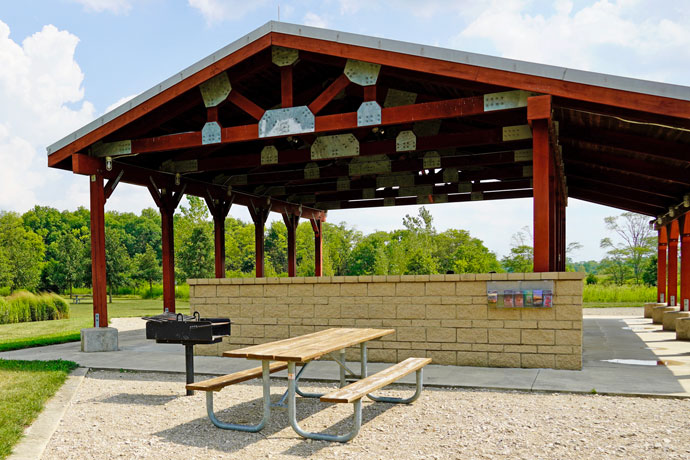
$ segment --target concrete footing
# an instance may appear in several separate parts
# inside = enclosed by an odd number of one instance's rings
[[[690,312],[680,311],[676,311],[674,312],[667,312],[663,314],[663,318],[662,322],[663,326],[663,330],[668,331],[676,331],[676,320],[679,318],[690,317]]]
[[[81,329],[81,352],[97,352],[118,351],[118,330],[110,327],[104,328],[91,328]]]
[[[664,313],[669,312],[679,311],[679,307],[661,306],[663,307],[654,307],[652,313],[653,324],[663,324],[663,317]]]
[[[681,318],[677,319],[676,326],[676,340],[690,340],[690,317],[686,318]]]
[[[651,303],[645,303],[644,306],[644,318],[652,318],[653,308],[657,307],[666,306],[666,304],[664,303],[659,303],[653,302]]]

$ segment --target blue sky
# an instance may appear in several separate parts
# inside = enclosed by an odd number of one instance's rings
[[[86,178],[46,168],[45,147],[106,112],[119,103],[142,92],[270,20],[283,21],[568,67],[690,86],[690,15],[687,1],[655,0],[545,1],[513,0],[492,1],[402,0],[392,1],[362,0],[283,1],[269,0],[4,0],[0,2],[0,160],[5,167],[0,172],[0,209],[24,212],[36,203],[69,210],[88,203],[88,184]],[[449,204],[430,207],[438,229],[466,228],[500,256],[509,252],[511,234],[532,222],[531,200],[510,200],[502,202]],[[585,247],[572,255],[579,260],[603,257],[598,241],[606,235],[603,217],[618,214],[617,210],[571,200],[568,207],[568,240],[582,243]],[[330,222],[344,221],[365,232],[400,227],[403,215],[417,213],[415,206],[381,209],[329,212]],[[154,205],[145,191],[121,185],[108,203],[109,210],[136,211]],[[248,221],[248,214],[239,207],[230,213]]]

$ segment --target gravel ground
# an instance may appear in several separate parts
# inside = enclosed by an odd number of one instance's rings
[[[583,316],[635,316],[642,317],[644,314],[644,307],[611,307],[609,308],[583,308]]]
[[[48,445],[42,459],[225,459],[294,458],[439,459],[444,458],[481,459],[684,459],[690,458],[690,439],[687,435],[687,415],[690,411],[690,400],[616,397],[596,395],[542,394],[438,388],[426,388],[421,398],[410,406],[363,402],[363,427],[355,439],[345,444],[304,440],[288,427],[286,410],[274,409],[269,424],[262,432],[254,434],[216,429],[206,417],[203,392],[191,397],[183,397],[183,375],[93,371],[88,374]],[[230,387],[216,394],[216,410],[220,419],[242,423],[257,423],[261,409],[261,386],[255,381]],[[345,432],[349,427],[352,405],[327,405],[316,400],[298,399],[298,417],[303,428],[315,431]],[[272,392],[276,400],[287,385],[285,380],[273,380]],[[394,395],[408,394],[412,387],[398,387],[386,393]],[[303,388],[314,391],[324,386],[306,382]]]

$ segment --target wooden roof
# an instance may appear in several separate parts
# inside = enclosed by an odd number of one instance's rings
[[[146,186],[185,188],[184,192],[212,198],[234,196],[237,203],[258,207],[270,204],[273,211],[318,213],[330,209],[531,197],[531,136],[527,123],[527,97],[539,94],[552,95],[554,138],[562,150],[556,156],[568,196],[656,217],[684,212],[690,185],[690,88],[553,67],[307,27],[271,22],[49,147],[48,165],[88,175],[100,170],[108,179]],[[222,92],[228,82],[229,93]]]

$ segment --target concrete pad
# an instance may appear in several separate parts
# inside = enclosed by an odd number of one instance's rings
[[[118,330],[110,327],[105,328],[91,328],[81,329],[81,351],[89,353],[92,352],[103,352],[118,351]]]
[[[663,314],[667,312],[679,311],[679,307],[665,306],[660,307],[654,307],[652,310],[652,314],[653,324],[659,324],[659,325],[663,324]]]
[[[644,306],[644,318],[652,318],[652,316],[653,308],[657,307],[666,306],[666,304],[664,303],[659,303],[653,302],[655,303],[645,303]]]
[[[668,331],[676,331],[676,320],[679,318],[690,317],[690,312],[680,311],[676,311],[672,312],[664,312],[662,322],[663,326],[663,330]]]
[[[690,318],[679,318],[676,323],[676,340],[690,340]]]

